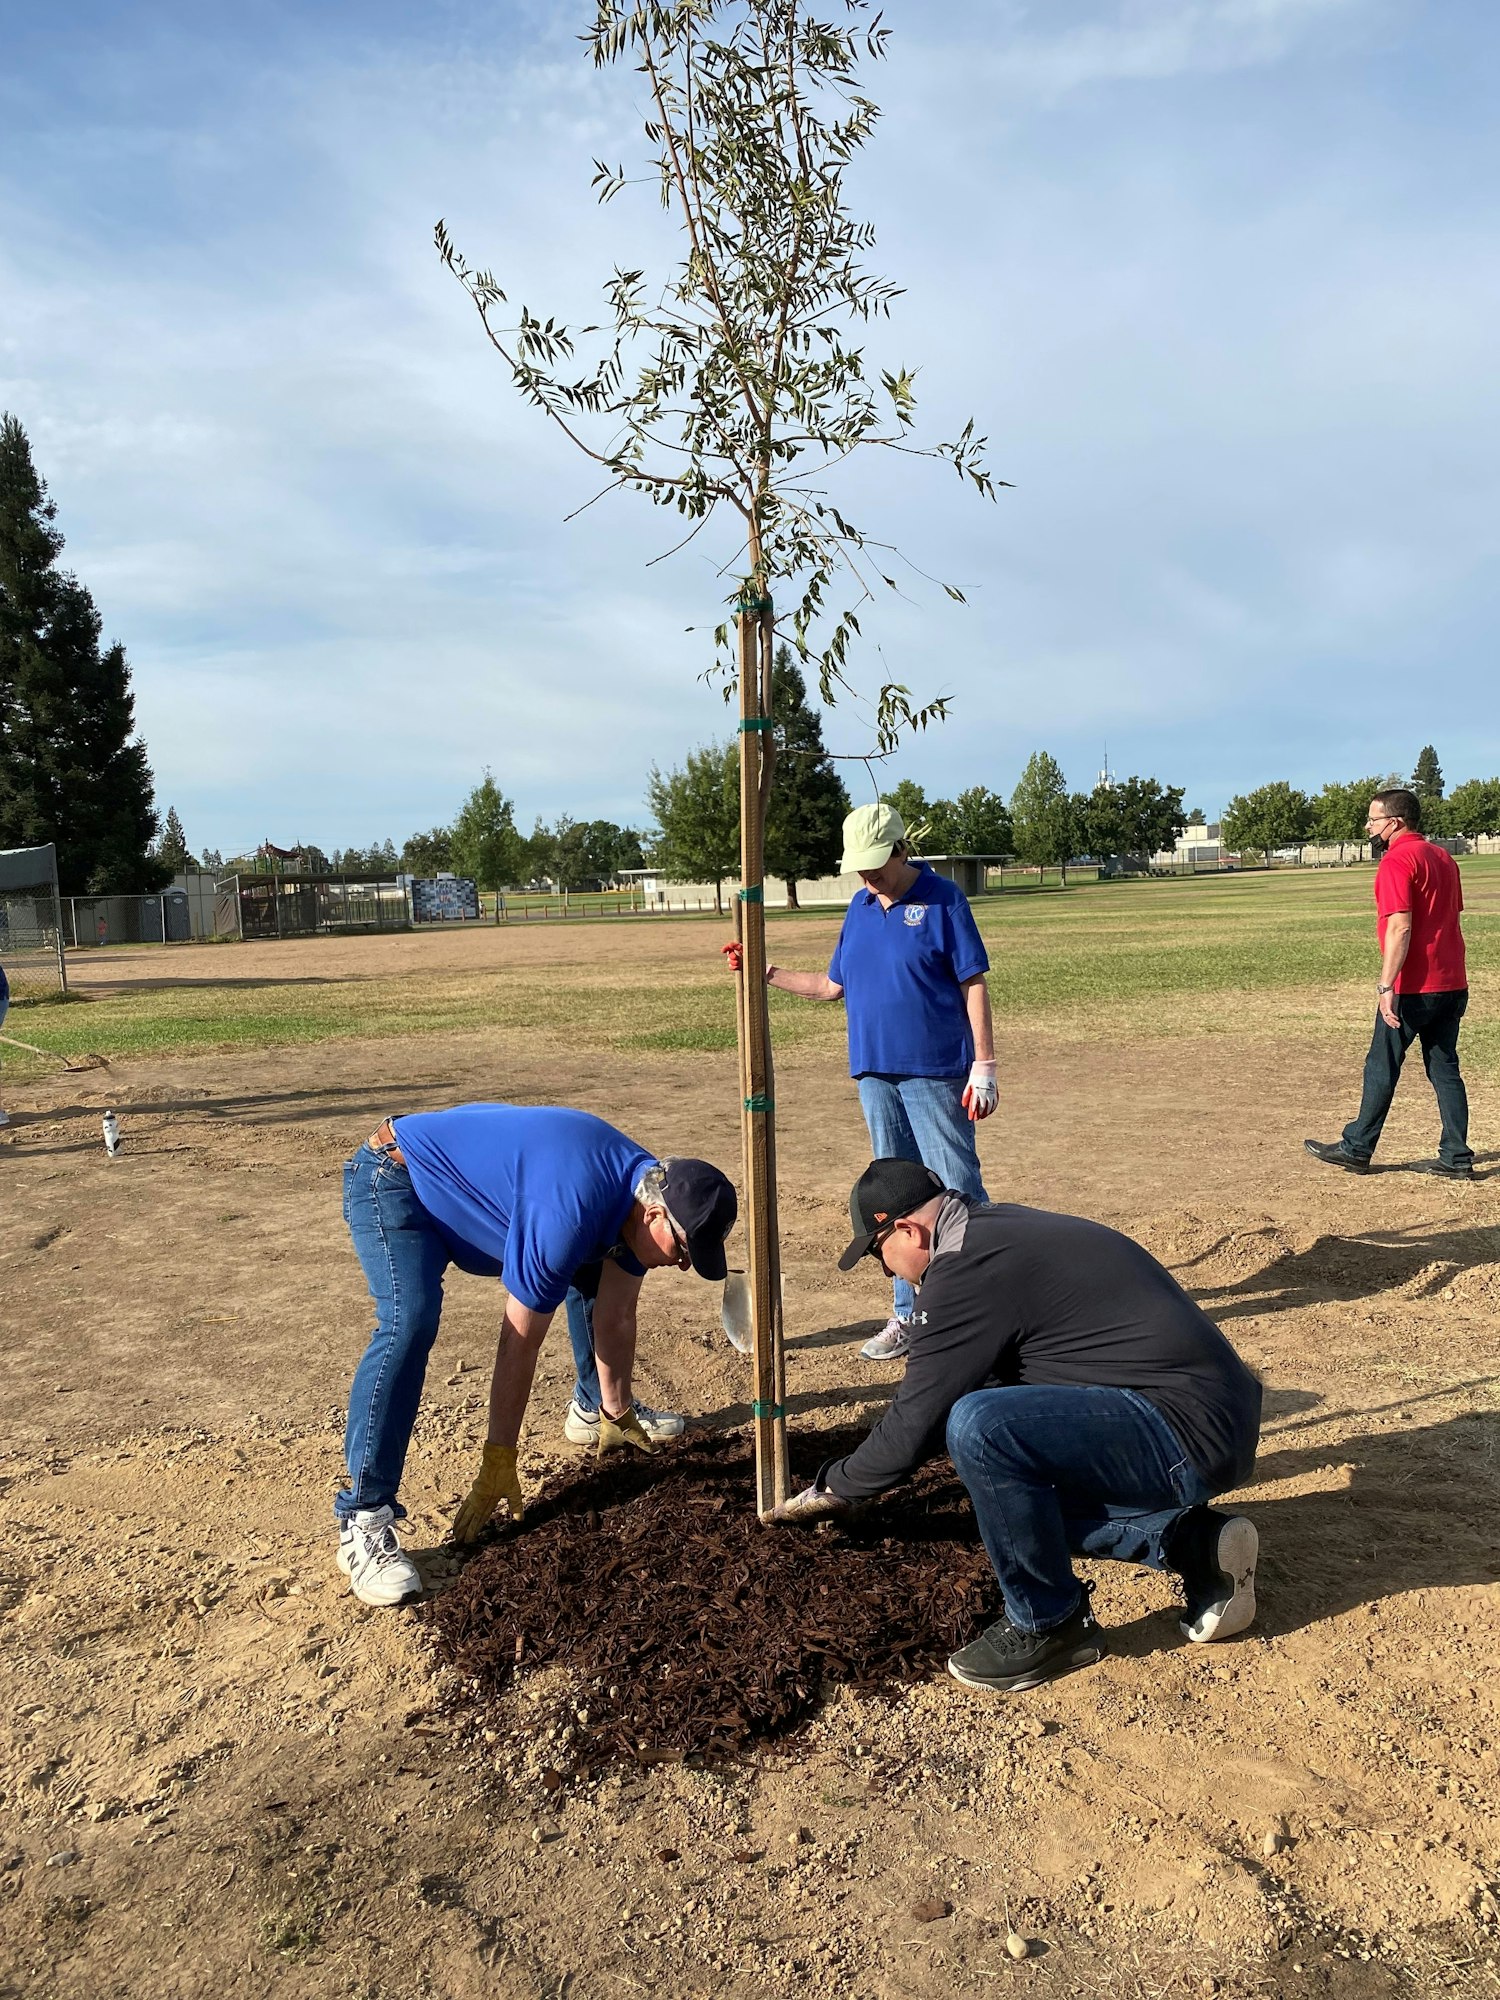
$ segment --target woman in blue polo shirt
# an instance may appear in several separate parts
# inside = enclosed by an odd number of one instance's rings
[[[875,1157],[916,1160],[939,1175],[945,1187],[985,1200],[973,1127],[996,1108],[997,1092],[992,1020],[985,975],[990,965],[966,898],[958,886],[909,856],[904,824],[896,809],[882,802],[855,810],[844,820],[842,872],[858,872],[865,886],[852,900],[826,974],[767,966],[767,983],[800,998],[846,1001],[850,1058]],[[892,1318],[860,1350],[868,1358],[886,1361],[906,1354],[915,1295],[909,1282],[895,1279]]]
[[[718,1169],[699,1159],[656,1157],[604,1121],[579,1110],[483,1103],[385,1121],[344,1166],[344,1215],[373,1300],[377,1322],[351,1389],[345,1444],[348,1484],[334,1499],[340,1537],[337,1560],[357,1597],[372,1605],[391,1605],[421,1590],[420,1575],[397,1541],[393,1524],[404,1514],[397,1495],[440,1314],[446,1267],[501,1279],[508,1293],[491,1384],[488,1433],[479,1474],[455,1521],[456,1539],[471,1541],[503,1501],[517,1522],[524,1511],[515,1451],[541,1344],[554,1314],[582,1279],[588,1286],[601,1399],[592,1434],[601,1450],[653,1447],[631,1400],[637,1300],[647,1270],[674,1265],[722,1281],[726,1269],[723,1242],[737,1215],[734,1188]]]

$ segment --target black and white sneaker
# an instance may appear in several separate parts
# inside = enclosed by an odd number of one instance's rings
[[[1191,1509],[1178,1523],[1168,1551],[1168,1561],[1182,1578],[1187,1607],[1179,1629],[1194,1643],[1206,1643],[1235,1636],[1248,1628],[1256,1614],[1255,1580],[1259,1536],[1252,1521],[1204,1506]]]
[[[1090,1604],[1092,1585],[1085,1585],[1076,1611],[1060,1625],[1039,1633],[1023,1632],[1004,1617],[985,1631],[978,1639],[949,1657],[949,1674],[966,1685],[1002,1692],[1021,1692],[1096,1662],[1107,1652],[1104,1634],[1093,1617]]]

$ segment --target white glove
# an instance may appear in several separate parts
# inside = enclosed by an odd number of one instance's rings
[[[848,1517],[859,1511],[855,1504],[843,1499],[829,1490],[813,1484],[792,1496],[772,1511],[771,1519],[779,1523],[802,1525],[823,1519]]]
[[[971,1122],[983,1121],[997,1109],[998,1095],[995,1060],[986,1062],[976,1061],[972,1064],[968,1083],[963,1093],[962,1102]]]

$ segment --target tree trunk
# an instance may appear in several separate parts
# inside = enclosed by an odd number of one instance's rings
[[[739,1026],[745,1209],[752,1316],[753,1398],[757,1511],[763,1519],[789,1492],[784,1409],[785,1398],[776,1177],[773,1077],[765,971],[764,828],[775,750],[770,724],[771,657],[774,637],[770,599],[764,596],[742,599],[738,616],[739,639],[741,858],[740,927],[743,949]],[[758,543],[752,528],[750,578],[763,590]]]
[[[796,910],[800,907],[797,894],[797,884],[795,878],[785,878],[787,893],[787,908]]]

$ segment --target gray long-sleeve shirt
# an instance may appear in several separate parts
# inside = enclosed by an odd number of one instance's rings
[[[1230,1344],[1164,1268],[1131,1238],[1090,1220],[1007,1204],[983,1204],[950,1193],[938,1214],[931,1262],[920,1287],[905,1374],[882,1420],[853,1454],[825,1466],[819,1480],[843,1499],[867,1499],[904,1481],[921,1462],[943,1447],[946,1418],[956,1400],[989,1382],[1127,1388],[1145,1397],[1164,1415],[1197,1470],[1216,1492],[1241,1484],[1253,1467],[1260,1422],[1261,1384]]]

